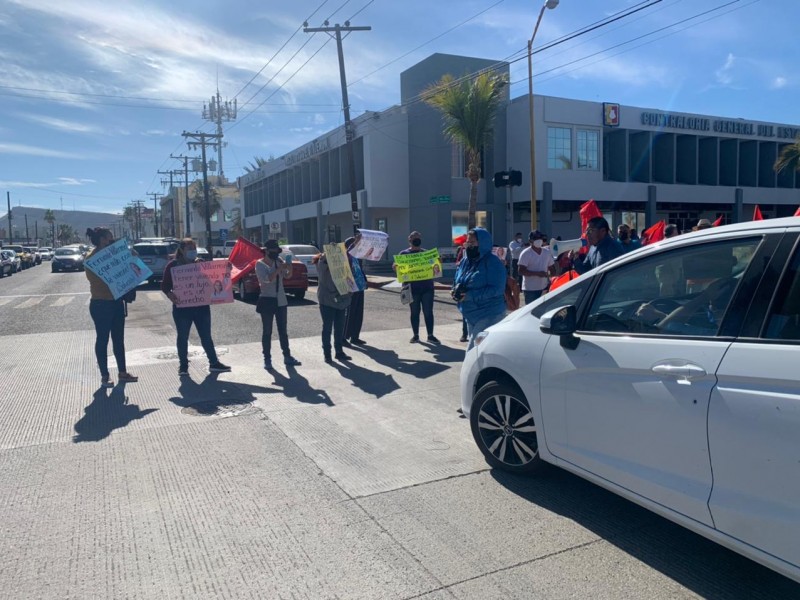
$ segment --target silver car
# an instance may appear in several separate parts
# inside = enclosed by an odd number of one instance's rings
[[[289,244],[280,246],[284,254],[291,254],[293,258],[303,263],[307,269],[309,278],[317,278],[317,265],[312,262],[313,257],[320,254],[320,250],[315,246],[306,244]]]

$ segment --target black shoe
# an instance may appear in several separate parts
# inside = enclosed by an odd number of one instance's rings
[[[231,367],[224,364],[218,361],[218,362],[209,365],[209,372],[231,372]]]
[[[301,366],[302,363],[298,360],[291,356],[288,356],[284,358],[284,364],[287,366]]]
[[[414,335],[409,341],[411,342],[409,343],[417,343],[420,341],[418,335]]]
[[[460,336],[462,337],[458,340],[461,342],[467,342],[468,340],[467,336]]]
[[[188,365],[181,365],[179,366],[178,375],[181,376],[188,376],[189,374],[188,369]]]
[[[343,352],[337,352],[335,355],[336,360],[343,361],[347,361],[351,360],[351,357]]]
[[[324,357],[324,362],[330,364],[333,362],[332,358],[330,354],[326,354]]]
[[[367,345],[367,343],[366,341],[359,338],[355,338],[357,339],[351,339],[351,343],[353,344],[360,345]]]
[[[427,341],[430,343],[436,344],[440,344],[440,341],[434,335],[430,335],[427,337]]]
[[[350,342],[346,340],[343,340],[342,342],[342,346],[348,348],[352,348],[352,346]]]
[[[272,370],[273,368],[272,362],[271,359],[265,359],[264,362],[264,369],[268,371]]]

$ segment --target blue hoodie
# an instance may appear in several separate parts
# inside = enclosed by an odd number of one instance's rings
[[[501,260],[492,253],[492,240],[491,235],[485,228],[475,227],[474,231],[477,237],[480,254],[477,259],[468,259],[465,254],[457,269],[454,282],[454,288],[460,284],[466,293],[465,300],[458,304],[459,309],[465,319],[472,323],[488,317],[494,317],[505,313],[506,307],[504,294],[507,277],[506,269]]]

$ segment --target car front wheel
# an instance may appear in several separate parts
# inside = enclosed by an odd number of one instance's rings
[[[487,461],[492,467],[515,473],[531,473],[542,467],[542,463],[538,449],[537,429],[533,415],[521,390],[515,385],[503,382],[491,381],[482,386],[474,397],[470,416],[472,433],[476,443]]]

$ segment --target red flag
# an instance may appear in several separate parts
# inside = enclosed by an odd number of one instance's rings
[[[569,270],[561,275],[556,277],[551,278],[551,283],[548,291],[552,291],[574,279],[580,276],[575,270]]]
[[[462,246],[467,240],[467,234],[464,234],[453,238],[454,245],[458,246]]]
[[[754,211],[753,217],[752,221],[757,221],[764,220],[762,213],[761,213],[759,205],[756,205]]]
[[[664,233],[666,224],[665,221],[661,220],[649,228],[642,232],[641,238],[643,247],[645,245],[651,244],[664,239],[665,237]]]
[[[586,236],[585,232],[589,221],[594,218],[603,216],[596,203],[592,198],[590,200],[582,204],[580,208],[581,226],[581,238],[585,240]],[[579,251],[580,254],[587,254],[589,249],[588,244],[585,244]]]
[[[231,275],[231,280],[235,283],[242,277],[254,269],[256,261],[264,257],[264,253],[260,247],[246,239],[240,237],[237,241],[228,258],[232,266]]]
[[[798,207],[798,208],[795,212],[793,216],[797,216],[800,217],[800,207]]]
[[[712,227],[722,226],[724,223],[724,215],[720,215],[712,224]]]

